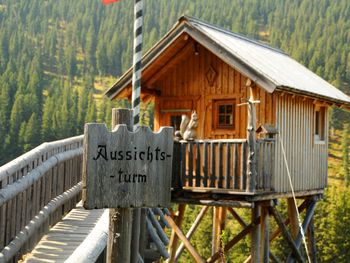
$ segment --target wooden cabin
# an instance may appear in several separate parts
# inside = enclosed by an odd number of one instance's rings
[[[180,187],[222,189],[238,192],[242,191],[255,195],[267,196],[271,193],[289,196],[291,191],[287,171],[287,162],[296,195],[309,195],[321,193],[327,184],[328,132],[329,119],[328,114],[330,105],[350,108],[350,97],[345,94],[294,60],[282,51],[196,19],[183,16],[168,33],[143,56],[143,66],[141,99],[145,102],[154,101],[154,122],[156,131],[161,126],[173,126],[178,130],[183,113],[190,117],[193,111],[197,112],[199,118],[196,141],[179,143],[179,160]],[[132,69],[129,69],[105,94],[110,98],[131,98]],[[252,103],[252,119],[254,146],[247,137],[248,116],[248,106],[243,104],[249,99]],[[253,172],[249,166],[253,163],[256,175],[252,182]]]

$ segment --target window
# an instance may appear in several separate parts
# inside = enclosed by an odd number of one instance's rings
[[[315,141],[324,141],[325,139],[326,131],[325,133],[326,119],[326,108],[324,107],[315,106],[315,116],[314,129]]]
[[[214,116],[213,121],[214,119],[214,125],[216,129],[234,129],[234,116],[235,110],[234,112],[235,105],[235,101],[233,100],[216,100],[218,101],[214,101]]]
[[[180,130],[180,125],[182,120],[182,116],[180,115],[171,115],[170,118],[170,126],[174,127],[174,131]]]

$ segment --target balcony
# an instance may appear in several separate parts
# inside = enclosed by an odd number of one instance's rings
[[[254,156],[255,164],[252,165],[252,158],[249,158],[249,148],[247,139],[226,139],[222,140],[205,140],[185,141],[175,142],[174,147],[173,174],[172,182],[173,194],[173,198],[182,198],[186,196],[194,197],[195,195],[202,199],[223,199],[235,196],[235,198],[271,193],[274,165],[275,143],[275,139],[263,139],[257,140],[255,145],[257,154]]]

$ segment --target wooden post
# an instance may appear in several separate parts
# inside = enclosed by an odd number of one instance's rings
[[[269,215],[268,208],[264,206],[263,208],[262,206],[262,218],[261,222],[262,226],[262,235],[263,247],[261,251],[262,257],[262,262],[267,263],[269,262],[270,253],[270,249],[269,244],[270,243],[269,238]]]
[[[107,262],[130,262],[130,250],[132,230],[132,209],[128,208],[121,208],[119,209],[110,209],[109,228],[108,238],[107,253]],[[126,124],[129,130],[132,130],[132,111],[128,109],[112,109],[112,131],[117,124]]]
[[[260,256],[261,246],[261,224],[259,221],[259,224],[255,225],[251,233],[251,243],[252,241],[251,248],[251,256],[252,254],[251,262],[253,263],[257,263],[261,262]],[[257,203],[255,203],[253,208],[252,211],[252,222],[254,222],[259,218],[261,217],[261,207],[262,206]]]
[[[310,221],[307,233],[308,237],[309,247],[309,251],[311,259],[311,263],[317,263],[317,252],[315,236],[314,229],[313,219],[310,220],[312,221]]]
[[[247,181],[246,190],[249,192],[254,192],[256,187],[257,172],[256,167],[257,163],[256,156],[256,148],[257,150],[256,143],[256,109],[255,104],[259,102],[255,100],[255,94],[256,90],[255,86],[249,78],[246,82],[246,87],[250,89],[250,97],[248,101],[248,119],[247,134],[248,148],[249,150],[247,168]]]
[[[219,251],[222,246],[221,241],[221,235],[222,231],[225,227],[225,222],[227,210],[225,207],[213,207],[213,225],[212,244],[212,254],[214,254]]]
[[[291,229],[291,233],[294,240],[295,240],[299,232],[299,226],[297,213],[295,205],[294,200],[293,198],[289,198],[287,199],[288,211],[288,216],[290,220]]]

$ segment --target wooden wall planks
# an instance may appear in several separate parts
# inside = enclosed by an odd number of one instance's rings
[[[236,99],[236,104],[240,103],[240,98],[248,98],[249,95],[245,86],[246,77],[236,70],[228,65],[202,46],[197,43],[198,56],[190,48],[187,52],[187,58],[166,72],[152,85],[161,91],[161,96],[157,98],[157,104],[155,116],[159,116],[155,124],[156,131],[160,126],[169,125],[170,114],[181,115],[181,112],[164,113],[162,110],[167,109],[185,109],[196,110],[199,117],[198,138],[205,139],[246,138],[247,115],[247,111],[246,107],[235,107],[235,129],[219,130],[213,129],[213,101],[221,99]],[[271,124],[275,123],[274,112],[274,97],[259,87],[258,97],[262,102],[257,108],[257,127],[261,124],[267,123]],[[188,45],[194,45],[191,41]],[[209,81],[212,76],[213,80]]]
[[[328,155],[328,116],[325,114],[327,124],[325,128],[326,133],[324,141],[320,142],[315,140],[314,135],[314,105],[312,100],[296,96],[279,94],[277,96],[277,127],[280,133],[282,140],[286,153],[287,160],[291,173],[293,186],[296,191],[323,189],[326,185],[327,181]],[[283,159],[279,138],[277,138],[275,157],[275,175],[272,184],[273,189],[279,192],[290,192],[290,187],[287,175],[287,171]]]

